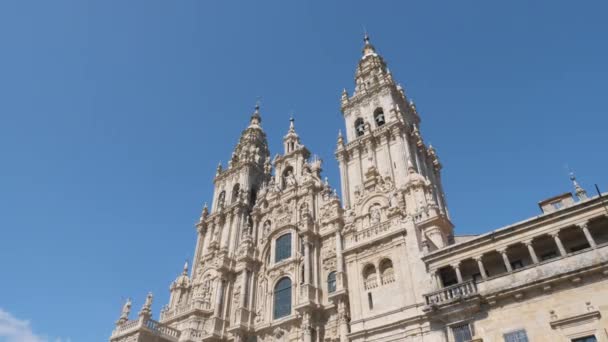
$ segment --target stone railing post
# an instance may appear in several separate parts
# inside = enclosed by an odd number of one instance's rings
[[[553,238],[558,248],[559,252],[562,257],[565,256],[566,256],[567,253],[564,247],[560,238],[559,237],[559,231],[549,234],[553,237]]]
[[[487,277],[487,273],[483,264],[482,257],[483,256],[481,256],[473,258],[476,260],[482,279],[484,279],[484,281]]]
[[[526,246],[528,250],[533,263],[533,264],[537,264],[539,261],[535,251],[532,244],[532,239],[528,240],[526,240],[523,242]]]
[[[512,269],[509,258],[508,257],[506,248],[502,248],[497,250],[502,256],[507,272],[511,272],[512,270]]]
[[[595,241],[592,236],[588,228],[588,222],[578,223],[577,225],[583,232],[591,248],[595,248],[597,246]]]
[[[460,268],[460,262],[456,263],[451,265],[454,269],[456,273],[458,283],[462,283],[463,281],[463,280]]]

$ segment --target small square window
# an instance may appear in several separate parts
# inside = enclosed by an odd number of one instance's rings
[[[472,338],[472,334],[470,326],[468,323],[464,323],[466,324],[457,325],[452,327],[452,332],[454,337],[454,341],[457,342],[466,342],[471,340]]]
[[[556,256],[557,258],[557,253],[553,252],[548,253],[544,254],[541,256],[541,260],[543,261],[555,258]]]
[[[588,336],[579,338],[575,338],[570,341],[574,342],[597,342],[597,337],[596,339],[595,335],[592,335]]]
[[[515,270],[523,267],[523,264],[521,260],[518,260],[511,262],[511,266],[513,270]]]
[[[504,334],[503,336],[505,342],[528,342],[526,331],[522,329],[523,330],[519,330]]]

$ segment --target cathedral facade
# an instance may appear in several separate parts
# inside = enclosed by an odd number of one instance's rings
[[[109,341],[114,342],[254,342],[294,341],[315,342],[413,341],[420,342],[507,341],[572,341],[579,342],[608,341],[608,200],[601,196],[589,197],[572,176],[575,194],[567,193],[539,202],[543,214],[478,236],[454,236],[441,179],[441,164],[434,148],[425,144],[420,131],[420,117],[415,105],[393,78],[385,62],[366,36],[363,53],[356,69],[354,92],[343,91],[340,102],[346,128],[344,136],[339,133],[335,155],[339,163],[342,199],[322,175],[322,161],[312,155],[299,138],[292,118],[283,142],[283,153],[271,158],[258,105],[225,168],[219,164],[214,180],[214,194],[210,206],[204,206],[198,224],[194,259],[170,286],[170,298],[157,319],[152,319],[152,293],[148,295],[136,317],[131,317],[131,300],[126,302]]]

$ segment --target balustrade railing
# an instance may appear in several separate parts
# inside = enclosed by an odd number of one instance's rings
[[[387,222],[378,223],[373,226],[363,230],[354,232],[349,236],[346,237],[346,248],[347,248],[359,242],[363,241],[368,240],[390,230],[391,226],[391,221],[385,221]]]
[[[382,274],[381,281],[382,285],[388,284],[394,282],[395,280],[395,278],[394,273],[388,273],[383,275]]]
[[[180,331],[176,329],[169,327],[151,319],[149,319],[144,323],[147,328],[159,334],[171,337],[178,338],[180,335]]]
[[[176,329],[172,328],[161,323],[151,319],[147,319],[143,320],[137,319],[139,320],[133,320],[126,322],[115,329],[112,336],[116,336],[127,332],[131,330],[135,330],[143,327],[148,329],[159,335],[167,337],[171,339],[177,339],[180,335],[180,331]]]
[[[116,328],[113,334],[114,335],[116,335],[124,332],[134,328],[138,326],[139,320],[130,320],[121,325]]]
[[[465,282],[453,285],[431,293],[426,295],[425,294],[426,305],[433,305],[446,303],[451,301],[469,296],[477,293],[477,288],[475,282],[472,280],[470,280]]]
[[[160,317],[161,321],[167,320],[177,316],[185,312],[197,309],[202,310],[210,310],[211,307],[209,302],[202,302],[196,301],[180,305],[173,309],[166,310],[161,312]]]
[[[378,277],[373,276],[369,276],[364,282],[364,286],[365,290],[369,290],[378,287],[377,278]]]

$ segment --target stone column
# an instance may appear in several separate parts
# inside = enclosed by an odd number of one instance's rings
[[[487,273],[483,264],[482,257],[483,256],[481,256],[473,258],[476,260],[480,273],[481,276],[484,281],[487,277]]]
[[[512,270],[511,264],[506,251],[506,248],[501,249],[497,250],[502,256],[507,272],[511,272]]]
[[[221,236],[220,241],[220,250],[229,248],[228,247],[228,243],[229,243],[231,227],[234,223],[236,220],[235,214],[231,212],[230,214],[230,218],[226,218],[224,223],[221,228],[222,231],[220,232]]]
[[[440,289],[442,288],[442,284],[440,275],[439,270],[435,270],[432,275],[435,286],[436,289]]]
[[[310,284],[310,275],[311,271],[310,266],[310,245],[307,239],[306,238],[304,242],[305,252],[304,258],[305,266],[304,283],[306,284]]]
[[[592,236],[588,228],[588,222],[583,222],[576,225],[581,228],[589,244],[592,248],[595,248],[597,245]]]
[[[303,316],[303,319],[302,326],[304,338],[304,342],[312,342],[311,333],[310,318],[310,314],[306,311]]]
[[[350,193],[348,175],[348,164],[347,155],[349,155],[345,152],[338,157],[340,173],[342,182],[341,183],[342,197],[343,195],[344,203],[346,208],[350,207]]]
[[[558,248],[559,252],[562,257],[566,255],[567,253],[564,247],[560,238],[559,237],[559,231],[549,234],[553,237],[556,244]]]
[[[224,285],[224,281],[221,280],[223,279],[218,279],[218,283],[216,297],[216,301],[214,311],[214,315],[219,318],[223,318],[221,316],[221,311],[223,299]]]
[[[460,261],[459,263],[453,264],[452,265],[456,273],[458,283],[462,283],[463,281],[463,280],[460,268]]]
[[[537,264],[539,261],[532,244],[532,239],[528,240],[525,240],[524,243],[526,246],[528,250],[533,263],[533,264]]]
[[[336,247],[337,267],[337,272],[341,272],[340,273],[344,271],[343,266],[343,265],[342,244],[340,231],[336,229],[335,237],[336,243]]]
[[[339,341],[342,342],[348,342],[348,320],[346,310],[346,305],[344,301],[342,300],[341,299],[338,303],[338,310],[339,332]]]
[[[247,307],[247,304],[245,300],[249,292],[249,287],[248,289],[247,284],[250,274],[250,273],[248,269],[244,269],[242,273],[243,275],[242,286],[241,288],[243,289],[241,294],[240,303],[241,307]]]

